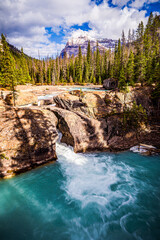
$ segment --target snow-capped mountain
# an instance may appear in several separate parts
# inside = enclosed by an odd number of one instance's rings
[[[81,46],[82,53],[83,55],[87,54],[88,41],[90,41],[90,44],[92,52],[96,51],[97,45],[97,41],[98,43],[98,47],[101,53],[108,49],[109,49],[113,50],[117,41],[115,40],[104,38],[106,39],[98,39],[98,40],[89,36],[82,36],[84,35],[80,36],[69,39],[65,47],[61,52],[60,56],[63,57],[66,51],[67,57],[73,56],[71,55],[77,56],[79,51],[79,46]]]

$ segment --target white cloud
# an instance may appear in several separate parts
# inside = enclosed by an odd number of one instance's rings
[[[147,4],[156,3],[154,2],[159,2],[159,0],[136,0],[132,1],[132,3],[130,5],[130,7],[137,8],[138,9],[142,8],[145,3]]]
[[[126,35],[129,28],[133,29],[137,28],[138,23],[142,20],[145,24],[147,19],[145,16],[146,11],[139,11],[137,7],[143,4],[149,0],[137,0],[132,3],[132,8],[128,8],[126,7],[122,9],[120,7],[127,3],[130,0],[112,0],[112,3],[118,7],[111,8],[108,4],[108,0],[104,0],[103,3],[97,6],[95,3],[88,0],[44,0],[46,1],[38,0],[7,0],[3,1],[1,0],[0,9],[0,31],[7,34],[10,42],[19,48],[23,46],[25,52],[33,56],[37,57],[39,48],[40,54],[41,56],[53,55],[60,51],[64,46],[64,42],[58,44],[49,40],[50,35],[45,30],[46,27],[50,27],[57,35],[63,29],[65,36],[64,41],[68,36],[77,31],[72,29],[73,24],[81,25],[85,22],[88,22],[91,29],[88,33],[91,37],[103,37],[117,39],[121,36],[122,29],[125,29]],[[157,0],[150,0],[151,2],[155,2]]]
[[[65,46],[65,44],[60,44],[53,42],[52,43],[49,39],[49,35],[45,34],[45,29],[37,29],[35,28],[31,30],[34,31],[35,35],[32,35],[32,37],[28,36],[19,36],[21,35],[10,37],[8,41],[19,49],[21,49],[21,47],[23,47],[24,53],[29,54],[27,55],[31,56],[38,58],[40,56],[41,58],[49,56],[47,57],[50,57],[55,56],[61,52],[61,51]]]
[[[121,35],[122,30],[124,30],[127,35],[129,28],[134,29],[136,29],[139,22],[142,20],[146,23],[146,16],[145,18],[146,11],[143,11],[139,12],[138,10],[134,9],[130,9],[126,7],[124,9],[114,8],[110,8],[107,4],[103,4],[98,6],[94,6],[90,14],[90,26],[95,33],[100,37],[103,37],[117,39],[122,36]]]
[[[0,32],[8,35],[9,40],[11,44],[15,44],[18,48],[23,46],[24,50],[27,54],[31,53],[32,56],[37,56],[38,48],[44,46],[43,51],[45,55],[49,55],[61,50],[64,45],[62,44],[51,43],[48,39],[49,36],[47,36],[45,31],[45,27],[51,27],[58,34],[61,25],[65,29],[70,27],[73,24],[82,24],[84,20],[84,16],[91,9],[93,4],[90,3],[90,0],[83,0],[79,1],[71,0],[47,0],[43,1],[39,0],[7,0],[1,1],[0,8]]]
[[[130,0],[112,0],[112,4],[117,6],[122,7],[127,4]]]

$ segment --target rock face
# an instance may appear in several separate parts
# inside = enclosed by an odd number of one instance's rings
[[[77,108],[82,106],[83,104],[80,103],[79,97],[68,93],[64,93],[64,94],[59,95],[53,98],[54,103],[55,101],[56,106],[64,109],[71,110],[75,110]]]
[[[48,110],[52,111],[58,119],[58,128],[62,134],[61,142],[73,146],[75,152],[106,151],[122,151],[126,150],[142,141],[151,142],[150,136],[152,136],[154,142],[154,135],[152,134],[146,129],[140,131],[137,138],[137,134],[134,129],[130,129],[124,132],[123,125],[123,115],[116,115],[110,116],[105,119],[99,119],[90,118],[83,114],[76,112],[69,111],[61,108],[51,107],[48,106]],[[158,138],[160,140],[160,133]]]
[[[133,104],[134,100],[137,105],[142,105],[142,107],[146,109],[147,113],[150,113],[153,109],[151,98],[151,90],[148,88],[147,87],[142,89],[143,88],[136,88],[132,89],[132,87],[130,87],[130,91],[126,93],[115,91],[108,91],[105,96],[104,100],[107,106],[107,114],[114,113],[122,113],[125,106],[126,107],[131,108]]]
[[[121,151],[126,150],[133,146],[138,144],[139,142],[143,143],[150,144],[159,148],[160,146],[160,128],[159,124],[149,124],[148,122],[148,127],[142,124],[139,130],[134,127],[136,126],[129,127],[124,124],[124,119],[123,112],[125,107],[131,108],[134,100],[138,105],[141,104],[147,111],[151,108],[152,110],[152,102],[151,104],[149,89],[141,88],[139,89],[130,89],[129,93],[124,93],[116,91],[109,91],[106,93],[105,100],[96,94],[88,92],[77,92],[70,94],[61,95],[56,98],[57,107],[62,108],[54,111],[57,116],[59,120],[59,127],[63,134],[62,141],[73,146],[74,146],[75,151],[88,151],[85,149],[101,149],[101,151],[105,151],[107,149],[111,151]],[[101,148],[96,146],[96,136],[94,138],[95,142],[92,142],[90,137],[90,129],[96,129],[96,131],[93,131],[95,135],[99,135],[102,140]],[[69,110],[64,113],[64,109]],[[75,93],[77,95],[70,96]],[[99,143],[99,139],[97,142]]]
[[[125,94],[121,92],[115,91],[110,91],[108,92],[107,92],[104,99],[107,106],[107,114],[120,113],[124,112],[123,111],[124,106],[129,107],[129,108],[132,107],[133,101],[135,100],[134,98],[134,94],[135,93],[131,92]]]
[[[62,133],[62,137],[61,142],[65,143],[74,147],[74,151],[77,152],[98,151],[105,151],[109,150],[109,147],[107,143],[107,136],[105,131],[106,125],[105,120],[99,121],[95,119],[89,118],[87,116],[62,109],[54,107],[50,107],[47,109],[49,109],[57,116],[58,120],[58,127],[61,133]]]
[[[107,139],[109,147],[111,151],[123,151],[128,149],[140,143],[142,143],[155,146],[158,150],[160,147],[160,126],[159,121],[150,123],[150,125],[148,122],[148,126],[142,125],[141,128],[136,130],[134,127],[129,128],[131,129],[125,130],[123,127],[123,116],[120,114],[116,115],[114,115],[107,117],[106,121],[107,129]]]
[[[123,128],[123,118],[120,114],[120,116],[116,115],[111,116],[107,117],[106,122],[107,128],[108,144],[110,148],[111,151],[122,151],[128,149],[133,146],[139,143],[135,132],[131,128],[129,131],[125,132]]]
[[[97,94],[96,94],[89,92],[79,92],[81,91],[75,93],[77,94],[75,95],[68,93],[62,94],[58,96],[54,97],[54,101],[56,104],[56,106],[67,110],[80,113],[92,118],[101,118],[105,116],[107,111],[106,105],[104,100]]]
[[[0,177],[6,177],[15,173],[24,171],[33,167],[39,165],[46,163],[49,161],[56,159],[55,145],[58,135],[56,129],[57,119],[54,114],[46,110],[30,109],[26,109],[10,108],[5,111],[0,112],[0,161]]]
[[[16,101],[15,99],[16,106],[21,106],[30,104],[37,103],[38,101],[38,99],[36,95],[31,92],[27,92],[23,93],[24,92],[19,92],[17,93],[16,94]],[[9,94],[5,97],[5,101],[8,105],[13,106],[13,96],[11,93]]]
[[[105,117],[106,113],[107,110],[106,105],[103,99],[97,94],[92,93],[88,92],[89,93],[85,93],[81,100],[83,104],[84,103],[85,104],[87,109],[88,115],[99,119],[100,118],[101,118]]]

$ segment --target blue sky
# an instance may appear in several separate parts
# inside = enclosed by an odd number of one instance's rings
[[[64,47],[68,39],[72,37],[74,38],[80,35],[87,35],[93,38],[108,38],[117,39],[121,37],[122,30],[124,30],[126,35],[127,35],[129,29],[136,29],[139,22],[142,21],[146,24],[150,12],[160,14],[160,0],[44,0],[0,0],[0,32],[6,34],[9,42],[20,49],[23,45],[24,52],[34,57],[38,57],[38,51],[41,57],[52,56],[58,55]]]

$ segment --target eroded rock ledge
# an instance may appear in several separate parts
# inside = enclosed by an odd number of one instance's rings
[[[25,171],[34,167],[48,162],[57,158],[55,149],[55,145],[58,135],[56,129],[57,119],[53,113],[46,110],[30,109],[8,108],[0,112],[0,163],[0,177],[8,177],[17,173]]]
[[[75,152],[99,151],[105,151],[109,150],[109,147],[107,143],[107,132],[106,134],[105,129],[107,126],[105,120],[98,121],[98,120],[91,118],[88,117],[80,113],[77,113],[69,111],[64,109],[53,107],[48,107],[47,109],[51,111],[55,114],[58,119],[58,127],[61,133],[62,133],[62,137],[61,142],[73,146]]]

